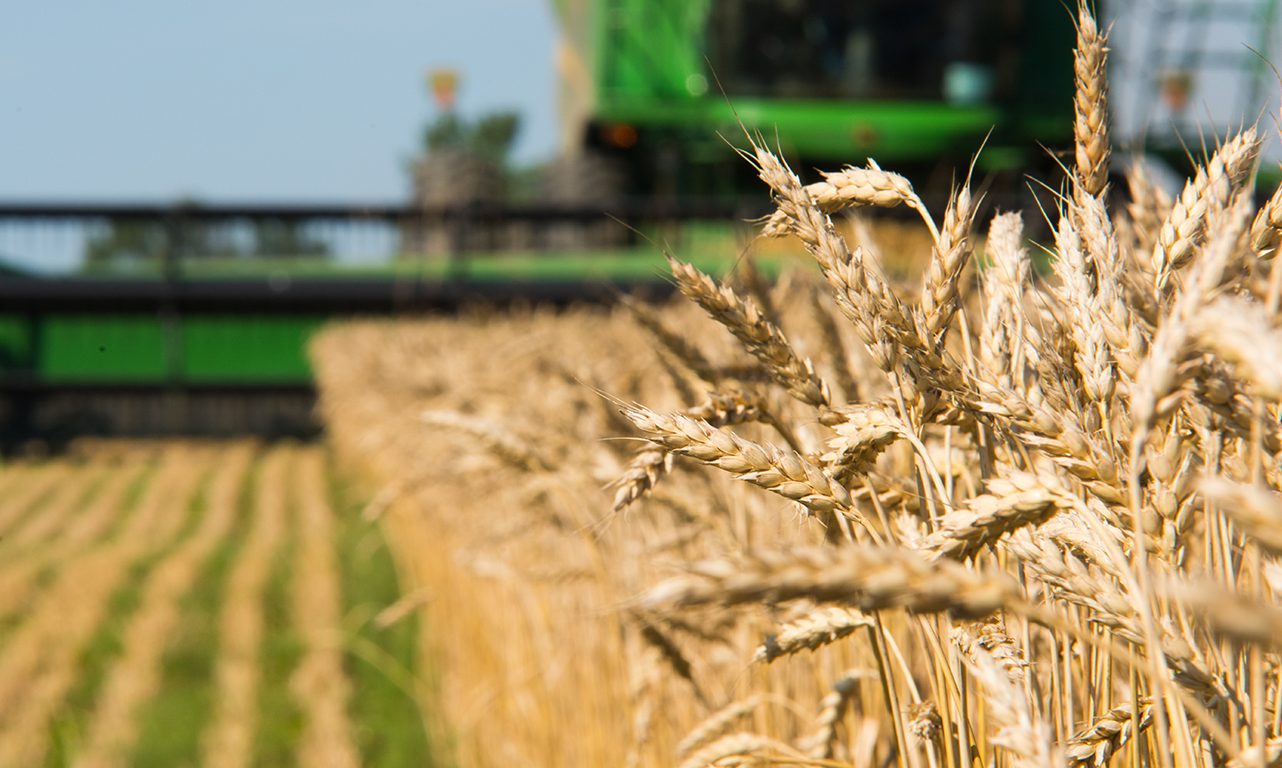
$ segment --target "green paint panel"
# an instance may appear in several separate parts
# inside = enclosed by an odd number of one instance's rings
[[[43,315],[38,317],[0,314],[0,376],[18,380],[34,380],[63,384],[82,382],[115,382],[126,384],[188,383],[193,384],[240,384],[267,383],[306,384],[312,380],[305,349],[310,336],[326,319],[318,315],[193,315],[165,320],[150,314]]]
[[[194,383],[243,382],[308,382],[312,377],[306,356],[306,345],[311,335],[324,321],[324,317],[300,315],[196,315],[183,318],[182,325],[183,354],[181,368],[183,380]]]
[[[824,157],[847,161],[873,155],[882,160],[912,160],[957,151],[974,152],[977,139],[1002,121],[1002,111],[992,105],[952,106],[936,102],[904,102],[892,103],[739,99],[732,107],[723,101],[709,100],[681,103],[654,101],[635,101],[619,105],[602,115],[604,119],[660,130],[672,126],[697,125],[708,148],[722,155],[729,153],[721,137],[730,137],[742,143],[743,129],[738,126],[739,120],[749,132],[766,135],[773,146],[776,137],[785,156]],[[1066,138],[1072,124],[1065,120],[1055,123],[1057,129],[1046,138],[1056,140]]]
[[[32,348],[31,320],[25,316],[13,315],[0,315],[0,372],[28,370],[31,364]]]
[[[687,87],[690,75],[705,76],[705,27],[709,6],[708,0],[599,0],[593,7],[596,39],[590,43],[599,98],[615,102],[663,97],[669,100],[689,100],[694,96]]]
[[[168,367],[167,329],[154,315],[51,315],[41,319],[33,333],[36,348],[34,373],[45,380],[63,382],[74,382],[78,380],[149,381],[164,377]]]

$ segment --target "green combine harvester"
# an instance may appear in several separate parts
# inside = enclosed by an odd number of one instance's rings
[[[314,393],[304,346],[315,329],[331,318],[449,310],[473,298],[493,302],[610,300],[616,290],[665,289],[656,261],[639,261],[640,247],[574,255],[549,239],[514,258],[463,259],[462,234],[555,231],[606,224],[605,212],[666,237],[675,225],[685,240],[682,257],[710,251],[705,233],[762,210],[766,200],[751,168],[726,145],[745,146],[745,130],[778,147],[801,174],[873,159],[910,176],[927,197],[943,192],[983,145],[975,171],[993,199],[1020,186],[1024,172],[1055,179],[1055,153],[1071,145],[1073,16],[1063,2],[1034,0],[553,0],[563,31],[557,62],[561,82],[562,150],[546,176],[554,181],[535,204],[431,207],[421,200],[400,206],[169,206],[0,203],[0,258],[6,254],[6,228],[145,231],[164,265],[149,274],[82,274],[47,278],[0,274],[0,442],[15,443],[31,436],[93,432],[308,432]],[[297,268],[281,258],[240,258],[233,274],[193,258],[191,243],[212,228],[280,233],[314,245],[311,233],[380,225],[404,254],[412,232],[445,235],[447,258],[396,259],[377,269]],[[1263,2],[1254,29],[1272,29],[1274,2]]]
[[[753,193],[751,170],[726,144],[744,145],[744,129],[778,146],[798,170],[875,160],[920,179],[946,184],[956,168],[965,168],[982,143],[978,172],[1025,171],[1049,166],[1046,148],[1064,148],[1071,142],[1072,49],[1075,34],[1071,14],[1059,2],[986,0],[847,2],[840,0],[556,0],[564,38],[558,59],[562,83],[563,149],[568,153],[582,151],[622,169],[624,192],[679,197]]]

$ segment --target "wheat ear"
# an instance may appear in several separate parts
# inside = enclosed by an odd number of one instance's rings
[[[1161,227],[1169,215],[1173,205],[1170,195],[1159,185],[1152,180],[1145,164],[1136,161],[1127,174],[1129,198],[1126,210],[1130,220],[1132,231],[1132,244],[1137,252],[1152,252],[1158,238]],[[1134,265],[1144,269],[1150,268],[1151,264],[1134,262]]]
[[[551,469],[557,463],[521,437],[499,424],[450,410],[428,410],[420,413],[420,420],[425,424],[453,429],[476,438],[496,456],[521,469],[529,471],[539,471]]]
[[[1152,723],[1152,699],[1142,698],[1138,701],[1118,706],[1101,715],[1088,727],[1077,734],[1065,744],[1064,751],[1070,768],[1099,768],[1107,764],[1113,755],[1136,736],[1149,728]]]
[[[1251,229],[1251,240],[1253,249],[1260,259],[1271,260],[1276,254],[1279,244],[1282,244],[1282,185],[1280,185],[1261,208],[1254,219]]]
[[[954,627],[952,639],[967,657],[973,660],[980,650],[988,653],[1012,682],[1021,683],[1026,677],[1030,664],[1027,660],[1023,651],[1012,637],[1006,631],[1005,623],[998,613],[978,622],[965,626]]]
[[[849,486],[854,478],[871,470],[880,454],[905,433],[905,427],[894,413],[892,403],[882,402],[847,407],[840,410],[845,420],[834,427],[836,435],[828,441],[829,451],[821,457],[832,475],[844,486]]]
[[[671,451],[723,469],[738,478],[798,502],[812,511],[821,514],[838,512],[852,515],[851,499],[847,491],[820,468],[794,452],[782,451],[768,444],[759,444],[713,426],[706,421],[678,414],[659,414],[640,406],[626,406],[622,411],[649,439]]]
[[[689,575],[674,578],[653,588],[643,600],[647,606],[677,608],[713,604],[730,605],[759,602],[773,603],[799,599],[838,603],[868,612],[898,607],[917,613],[946,612],[965,617],[982,617],[1018,598],[1014,584],[1002,578],[985,576],[950,560],[929,561],[909,551],[857,544],[839,548],[807,549],[785,552],[755,552],[741,560],[706,561],[693,566]]]
[[[753,713],[762,703],[762,697],[754,695],[742,700],[732,702],[708,717],[693,728],[676,746],[676,757],[680,759],[718,737],[737,721]]]
[[[1260,303],[1235,296],[1219,297],[1201,308],[1191,320],[1191,336],[1194,343],[1232,365],[1243,389],[1275,402],[1282,400],[1282,332],[1273,327],[1274,316]]]
[[[1227,768],[1258,768],[1262,766],[1266,768],[1279,768],[1282,764],[1282,736],[1268,739],[1263,745],[1253,745],[1242,750],[1241,754],[1226,763]]]
[[[780,658],[798,653],[803,650],[813,650],[837,641],[849,635],[859,628],[871,626],[872,620],[858,611],[837,607],[823,607],[782,626],[777,633],[766,637],[764,642],[757,648],[753,658],[754,662],[770,663]]]
[[[682,334],[672,331],[655,310],[638,299],[624,295],[620,300],[637,321],[639,325],[652,335],[658,343],[699,378],[710,384],[716,381],[713,367],[705,354]]]
[[[844,718],[858,686],[859,672],[856,670],[845,674],[833,683],[831,691],[822,700],[819,714],[816,719],[818,726],[816,732],[807,740],[809,756],[820,760],[832,760],[836,754],[837,740],[837,727]]]
[[[1192,260],[1197,248],[1205,239],[1208,220],[1218,211],[1226,208],[1233,193],[1252,168],[1260,143],[1255,128],[1249,128],[1223,144],[1186,184],[1161,228],[1151,258],[1156,291],[1160,295],[1170,292],[1168,286],[1175,272]]]
[[[648,493],[672,470],[672,455],[664,449],[650,446],[638,450],[620,478],[615,481],[616,491],[613,503],[613,511],[618,513]],[[758,402],[739,393],[710,393],[705,403],[685,411],[685,415],[701,419],[716,427],[728,426],[762,419],[763,412]]]
[[[1004,477],[989,480],[987,493],[968,500],[963,507],[948,513],[941,518],[938,530],[926,538],[925,547],[933,556],[963,560],[974,556],[1003,536],[1022,527],[1039,524],[1061,510],[1073,508],[1077,499],[1064,491],[1051,476],[1019,472],[1013,472]]]
[[[1054,269],[1060,281],[1055,293],[1064,307],[1063,319],[1064,333],[1073,340],[1076,353],[1073,360],[1087,395],[1093,403],[1106,404],[1112,394],[1115,381],[1111,352],[1100,317],[1105,314],[1098,298],[1095,265],[1087,260],[1080,234],[1074,226],[1070,216],[1063,216],[1060,221],[1055,236],[1057,256],[1054,262]]]
[[[638,626],[640,637],[655,653],[673,673],[688,683],[697,698],[702,702],[706,702],[702,690],[694,676],[692,663],[675,641],[654,622],[644,615],[638,614],[633,616]]]
[[[1014,389],[1017,377],[1015,367],[1022,364],[1021,344],[1023,333],[1023,297],[1030,270],[1030,263],[1024,243],[1022,215],[1015,213],[1002,213],[995,215],[990,225],[986,248],[990,263],[983,275],[985,310],[980,346],[981,359],[1004,390]]]
[[[903,205],[917,212],[923,219],[936,240],[938,233],[922,201],[907,178],[901,175],[883,170],[872,160],[865,169],[849,166],[839,171],[822,173],[824,180],[803,187],[804,193],[822,213],[829,214],[852,208],[869,207],[893,208]],[[765,220],[762,232],[763,236],[777,237],[795,233],[795,218],[784,210],[778,210]]]
[[[1107,35],[1101,31],[1087,4],[1079,1],[1077,25],[1077,40],[1074,52],[1075,93],[1074,104],[1074,126],[1076,177],[1084,193],[1097,197],[1102,196],[1108,183],[1110,149],[1108,123]]]
[[[755,733],[734,733],[720,738],[710,743],[693,753],[679,764],[678,768],[708,768],[719,764],[727,758],[753,755],[772,755],[780,757],[789,762],[794,762],[800,755],[788,745]],[[750,762],[780,762],[777,758]]]
[[[1071,203],[1074,221],[1078,222],[1081,238],[1095,271],[1094,294],[1089,308],[1096,314],[1081,321],[1088,326],[1098,324],[1110,350],[1112,361],[1129,378],[1133,376],[1138,366],[1138,357],[1143,351],[1147,338],[1133,308],[1130,304],[1125,280],[1127,263],[1123,259],[1116,232],[1102,198],[1083,193],[1075,196]]]
[[[743,297],[692,266],[668,257],[672,272],[682,293],[695,302],[710,316],[728,329],[762,364],[789,393],[802,402],[818,408],[827,408],[830,403],[829,389],[815,371],[811,362],[797,354],[781,330],[766,318],[754,302]]]
[[[973,201],[968,183],[957,190],[946,209],[938,240],[927,272],[920,299],[923,316],[923,328],[918,331],[922,344],[929,348],[937,347],[945,335],[960,304],[960,278],[973,253],[970,241],[970,232],[974,215]]]
[[[992,657],[981,649],[976,651],[974,657],[965,659],[968,667],[977,680],[986,704],[986,714],[990,716],[997,729],[990,739],[992,743],[1009,751],[1014,765],[1023,767],[1048,766],[1060,761],[1053,745],[1049,726],[1034,714],[1022,689],[1013,684]]]
[[[612,506],[614,512],[622,511],[651,491],[672,468],[672,454],[662,448],[648,447],[636,452],[620,477],[615,482],[616,490]]]

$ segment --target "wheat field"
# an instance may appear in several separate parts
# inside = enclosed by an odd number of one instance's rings
[[[421,684],[414,669],[414,623],[379,628],[374,618],[399,600],[397,567],[378,527],[361,520],[358,492],[335,473],[322,445],[110,441],[79,444],[57,459],[17,461],[0,476],[0,766],[34,766],[331,766],[432,764],[417,701]]]
[[[1085,6],[1078,7],[1076,144],[1047,215],[1051,236],[1035,244],[1018,213],[975,219],[981,196],[964,170],[944,212],[927,210],[907,178],[873,165],[836,170],[808,186],[760,139],[744,151],[778,210],[759,225],[761,238],[787,237],[812,263],[766,286],[746,264],[723,281],[671,260],[680,299],[661,307],[626,301],[612,309],[533,310],[415,321],[346,323],[323,334],[313,347],[334,451],[382,488],[365,513],[382,521],[411,578],[404,609],[423,616],[420,657],[436,671],[425,709],[462,766],[703,766],[1282,766],[1282,427],[1281,271],[1272,262],[1282,236],[1282,189],[1257,206],[1253,180],[1263,135],[1252,127],[1219,138],[1178,194],[1166,194],[1137,163],[1124,180],[1110,174],[1104,35]],[[837,228],[843,216],[885,206],[910,209],[931,245],[916,281],[888,279],[882,266],[905,257],[878,244],[874,227]],[[1043,248],[1049,272],[1033,270]]]

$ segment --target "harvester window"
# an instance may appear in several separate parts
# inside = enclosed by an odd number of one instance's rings
[[[993,70],[1001,47],[997,39],[1009,20],[1003,10],[1012,4],[997,0],[713,0],[707,34],[711,64],[730,96],[788,98],[922,99],[979,100],[989,97]]]

